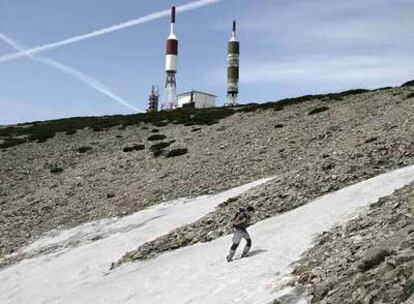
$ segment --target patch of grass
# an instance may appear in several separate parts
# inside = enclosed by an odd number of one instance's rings
[[[140,151],[145,149],[145,145],[141,144],[137,144],[133,146],[133,149],[136,151]]]
[[[86,153],[88,151],[92,150],[92,147],[88,146],[82,146],[78,148],[77,151],[79,153]]]
[[[319,113],[325,112],[325,111],[329,110],[329,107],[323,106],[325,107],[320,107],[312,110],[307,114],[309,115],[313,115]]]
[[[188,149],[186,148],[177,148],[179,149],[175,149],[168,151],[168,152],[166,156],[168,158],[175,157],[186,154],[188,153]]]
[[[410,93],[404,98],[409,99],[414,98],[414,91],[413,93]]]
[[[371,137],[367,139],[363,142],[365,143],[369,143],[377,141],[378,138],[376,137]]]
[[[382,91],[392,89],[392,87],[384,87],[376,89],[373,91]]]
[[[77,133],[77,132],[76,128],[75,130],[69,130],[64,133],[67,135],[73,135]]]
[[[50,169],[50,173],[55,174],[59,174],[63,172],[64,170],[63,168],[55,166],[54,166]]]
[[[141,144],[136,144],[132,146],[128,146],[123,148],[123,152],[140,151],[145,149],[145,145]]]
[[[57,133],[52,130],[46,129],[38,129],[28,135],[28,141],[41,143],[45,142],[49,139],[54,137],[56,134]]]
[[[409,81],[403,84],[402,87],[414,86],[414,80],[410,80],[412,81]]]
[[[26,140],[28,139],[20,138],[5,138],[3,143],[1,145],[0,143],[0,148],[7,148],[22,144],[28,141]]]
[[[165,126],[171,123],[192,126],[213,125],[239,111],[244,112],[253,112],[260,109],[272,109],[275,111],[281,111],[286,106],[300,103],[315,99],[320,99],[326,97],[333,99],[367,92],[367,90],[352,90],[344,92],[322,95],[311,95],[294,98],[285,99],[275,102],[270,102],[262,104],[252,104],[229,108],[190,109],[186,110],[179,109],[172,111],[163,111],[155,113],[142,113],[130,115],[118,115],[98,117],[77,117],[41,122],[34,122],[0,128],[0,139],[4,140],[0,148],[6,148],[18,145],[26,142],[26,137],[29,142],[45,141],[61,132],[70,132],[72,133],[85,128],[89,128],[97,132],[103,131],[113,127],[118,127],[121,131],[129,126],[137,126],[142,125],[140,129],[148,129],[147,125],[151,124],[155,126]]]
[[[165,152],[164,149],[171,145],[171,144],[175,142],[175,140],[171,140],[173,141],[166,142],[162,142],[155,144],[150,147],[150,149],[152,152],[154,157],[156,158],[160,156]]]
[[[361,261],[358,266],[359,269],[364,272],[370,269],[376,268],[376,267],[384,261],[386,257],[391,255],[392,251],[386,248],[384,249],[378,249],[368,253]]]
[[[156,159],[157,158],[161,156],[166,151],[162,149],[161,150],[155,151],[154,150],[153,155]]]
[[[155,126],[160,127],[167,126],[168,124],[168,122],[166,121],[160,121],[162,122],[157,122],[153,123],[154,125]]]
[[[155,135],[150,135],[147,139],[150,141],[164,140],[166,137],[165,135],[159,134],[153,134]]]
[[[363,93],[370,92],[370,90],[362,89],[353,89],[355,90],[350,90],[342,92],[336,93],[323,94],[315,95],[307,95],[299,97],[293,98],[288,98],[284,99],[274,102],[270,102],[259,104],[250,104],[244,107],[238,111],[245,112],[250,112],[258,110],[272,109],[275,111],[281,111],[286,106],[297,104],[299,104],[313,100],[320,100],[324,99],[332,101],[338,101],[343,100],[344,97],[361,94]]]

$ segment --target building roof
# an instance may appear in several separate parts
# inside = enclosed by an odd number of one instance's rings
[[[213,97],[217,97],[216,95],[200,91],[196,90],[193,90],[191,91],[179,94],[178,93],[178,97],[189,95],[191,95],[191,93],[197,93],[205,95],[208,95]]]

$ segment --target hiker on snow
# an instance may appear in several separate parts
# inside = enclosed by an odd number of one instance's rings
[[[250,236],[246,229],[250,225],[251,217],[254,211],[254,207],[249,206],[245,209],[241,208],[235,216],[233,222],[233,226],[235,230],[233,238],[233,243],[230,249],[230,251],[227,257],[227,262],[231,262],[235,254],[237,248],[242,238],[246,239],[246,244],[242,253],[241,257],[247,257],[252,244]]]

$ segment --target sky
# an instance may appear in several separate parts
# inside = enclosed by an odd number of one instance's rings
[[[177,91],[201,90],[217,95],[217,104],[222,105],[226,96],[226,45],[230,35],[232,19],[238,19],[241,46],[240,99],[241,103],[274,101],[282,98],[360,88],[373,88],[398,85],[414,78],[414,62],[411,55],[414,48],[414,0],[360,0],[356,1],[322,0],[214,0],[202,7],[178,13],[176,33],[180,41]],[[135,113],[138,109],[145,110],[152,84],[158,85],[162,92],[165,82],[165,41],[169,31],[169,17],[165,16],[137,25],[81,41],[15,59],[0,62],[0,124],[4,124],[78,116],[92,116]],[[166,10],[172,5],[184,5],[197,1],[143,0],[36,0],[4,0],[0,5],[0,33],[16,41],[19,47],[30,48],[63,40],[92,32],[144,16]],[[17,51],[4,41],[0,41],[0,57]],[[62,72],[62,65],[73,72]]]

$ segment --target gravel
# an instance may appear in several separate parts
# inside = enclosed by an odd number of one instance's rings
[[[155,158],[149,148],[154,143],[147,140],[154,126],[130,126],[124,129],[116,127],[100,132],[84,129],[72,135],[61,133],[43,143],[26,143],[0,152],[0,257],[14,252],[46,231],[63,227],[67,228],[93,220],[115,216],[124,216],[165,200],[217,192],[265,177],[276,176],[275,180],[267,185],[251,192],[184,229],[194,229],[182,246],[197,241],[209,240],[229,232],[227,225],[235,209],[248,203],[258,207],[257,220],[297,207],[320,195],[387,171],[414,163],[414,129],[413,125],[414,101],[405,97],[414,91],[410,86],[348,96],[336,102],[316,99],[300,104],[286,106],[282,111],[262,110],[230,116],[211,126],[200,126],[196,133],[193,126],[170,125],[157,127],[168,141],[176,140],[166,152],[176,149],[189,149],[187,154],[171,158],[163,156]],[[146,149],[123,152],[124,146],[144,145]],[[326,111],[308,115],[312,110],[329,106]],[[85,153],[79,153],[78,149],[84,146],[92,147]],[[50,171],[54,168],[61,168],[57,174]],[[204,228],[209,236],[199,233]],[[150,250],[150,256],[158,253]]]

